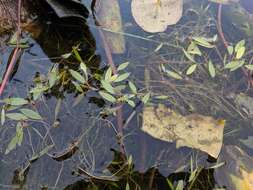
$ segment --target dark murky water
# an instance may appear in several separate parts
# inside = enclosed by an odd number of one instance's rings
[[[22,145],[4,156],[6,147],[15,131],[15,126],[11,121],[0,128],[0,189],[39,189],[43,187],[50,189],[63,189],[73,183],[72,189],[80,189],[85,187],[84,182],[77,182],[85,178],[72,173],[77,170],[78,166],[82,165],[91,173],[101,173],[111,162],[114,156],[111,149],[120,150],[114,130],[109,124],[109,120],[117,129],[117,118],[112,116],[105,119],[100,118],[101,107],[96,93],[88,91],[80,102],[74,106],[78,96],[71,86],[68,85],[53,89],[34,104],[43,118],[43,122],[35,122],[25,129],[25,136]],[[231,102],[230,94],[244,92],[251,98],[253,94],[252,88],[247,90],[247,82],[241,70],[231,74],[226,72],[226,76],[209,79],[204,73],[194,77],[194,82],[188,81],[182,82],[172,79],[166,84],[162,83],[158,67],[161,63],[170,64],[171,68],[180,69],[183,53],[165,45],[158,52],[154,51],[160,43],[183,44],[188,40],[189,36],[207,36],[211,37],[217,33],[216,24],[217,6],[203,1],[186,1],[184,8],[184,15],[177,25],[169,26],[167,32],[152,35],[141,30],[135,23],[130,13],[130,2],[126,0],[121,0],[121,7],[126,44],[126,51],[122,54],[113,56],[116,65],[129,61],[128,71],[131,72],[131,78],[142,92],[152,91],[153,95],[165,95],[170,97],[166,100],[151,100],[154,104],[163,103],[185,115],[193,112],[227,120],[224,135],[224,146],[235,145],[243,149],[249,156],[253,157],[253,149],[244,145],[240,140],[253,135],[252,117],[248,117]],[[66,64],[61,62],[61,55],[70,52],[74,45],[81,44],[81,55],[91,70],[95,73],[106,67],[107,61],[103,45],[91,14],[85,24],[81,25],[72,20],[61,22],[54,18],[49,23],[48,18],[42,18],[43,22],[39,37],[34,39],[27,33],[29,48],[23,50],[18,69],[6,88],[2,97],[26,97],[29,90],[33,85],[35,76],[45,76],[55,65],[63,69]],[[169,176],[175,181],[189,177],[190,160],[194,160],[194,165],[206,168],[213,165],[208,155],[202,152],[188,148],[176,148],[175,144],[157,140],[139,130],[142,123],[142,106],[138,106],[137,112],[124,131],[124,142],[127,154],[132,156],[136,171],[144,172],[155,166],[158,168],[157,179],[163,179],[160,175]],[[229,42],[234,43],[245,38],[250,50],[252,42],[251,31],[245,29],[242,22],[237,22],[237,18],[231,17],[231,8],[223,5],[223,18],[222,22],[224,33]],[[54,148],[31,165],[23,186],[13,180],[16,168],[24,168],[27,164],[30,157],[52,143],[56,144]],[[82,134],[84,135],[77,152],[70,158],[61,162],[52,159],[49,155],[55,152],[61,152]],[[199,175],[204,177],[200,179],[200,185],[191,189],[212,189],[224,185],[219,180],[215,179],[213,170],[204,169]],[[8,60],[13,48],[3,43],[0,50],[0,75],[3,76]],[[123,121],[134,111],[129,105],[123,105]],[[241,4],[247,8],[249,15],[253,5],[251,1],[244,0]],[[170,189],[160,181],[150,189]],[[222,56],[225,50],[220,42],[218,48]],[[90,2],[84,0],[83,2],[90,10]],[[215,55],[212,62],[222,62]],[[56,118],[59,123],[59,127],[53,127]],[[148,178],[148,182],[152,175],[139,174]],[[253,53],[249,53],[247,60],[251,59]],[[147,79],[147,72],[151,78]],[[253,21],[248,24],[253,26]],[[206,53],[212,55],[212,51]],[[207,177],[212,175],[213,179]]]

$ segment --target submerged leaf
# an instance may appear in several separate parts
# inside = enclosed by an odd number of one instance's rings
[[[31,119],[37,120],[41,120],[42,118],[38,113],[30,109],[20,109],[21,112],[26,116]]]
[[[222,145],[223,137],[223,133],[225,122],[224,120],[215,120],[214,118],[197,114],[192,114],[185,116],[179,114],[168,108],[167,109],[164,105],[160,105],[156,108],[149,106],[144,107],[143,116],[143,121],[142,130],[155,138],[166,141],[171,142],[176,142],[177,147],[187,146],[188,147],[199,149],[207,153],[216,158],[217,158],[221,149]]]

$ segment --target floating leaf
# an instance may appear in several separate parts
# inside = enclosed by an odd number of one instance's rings
[[[29,103],[28,102],[28,101],[22,98],[7,98],[3,100],[5,103],[13,106],[21,106]]]
[[[242,40],[238,42],[235,47],[235,52],[239,52],[238,51],[240,48],[245,46],[245,40]]]
[[[130,75],[130,73],[125,73],[120,75],[113,81],[115,82],[119,82],[123,81],[129,77]]]
[[[86,82],[85,78],[79,73],[78,72],[71,69],[69,69],[69,71],[73,78],[74,78],[83,84]]]
[[[27,109],[23,108],[25,109],[20,109],[20,112],[24,114],[26,116],[31,119],[38,120],[42,120],[42,117],[36,112],[30,109]]]
[[[117,71],[119,71],[123,70],[128,67],[129,63],[130,62],[126,62],[121,64],[120,64],[117,69]]]
[[[168,76],[176,79],[181,80],[182,78],[178,73],[168,70],[166,70],[166,72]]]
[[[249,70],[253,71],[253,65],[245,65],[245,67]]]
[[[115,103],[116,102],[116,98],[109,94],[103,91],[99,91],[100,96],[106,100],[110,102]]]
[[[197,66],[197,64],[195,64],[191,65],[188,69],[187,68],[186,75],[190,75],[196,70]]]
[[[213,64],[211,60],[209,60],[208,65],[208,69],[210,74],[212,78],[214,78],[216,74],[214,65]]]
[[[130,81],[128,83],[129,87],[132,92],[132,93],[137,94],[137,89],[134,83]]]
[[[203,37],[193,37],[193,39],[198,45],[208,48],[212,48],[215,46],[211,44],[207,41],[209,40]]]
[[[104,89],[108,92],[112,94],[115,94],[114,88],[112,86],[109,82],[102,80],[101,79],[101,84]]]
[[[152,93],[147,93],[146,95],[141,98],[141,101],[145,104],[149,101],[151,94]]]
[[[191,62],[195,63],[195,61],[193,57],[187,52],[183,49],[183,51],[185,55]]]
[[[26,120],[29,118],[23,114],[19,113],[7,113],[6,116],[7,117],[10,119],[18,121],[22,120]]]
[[[238,59],[242,58],[243,54],[244,56],[245,50],[246,50],[244,46],[242,47],[240,47],[236,53],[236,59]]]

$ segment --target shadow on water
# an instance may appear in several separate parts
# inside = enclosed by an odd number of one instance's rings
[[[159,65],[170,63],[175,69],[179,69],[182,62],[182,52],[170,47],[160,53],[154,52],[159,41],[183,44],[193,35],[217,34],[214,16],[217,15],[217,5],[211,5],[206,1],[194,0],[184,6],[189,10],[177,26],[168,29],[168,33],[156,35],[153,41],[147,39],[152,38],[134,25],[125,24],[125,32],[138,34],[134,37],[125,36],[127,49],[124,54],[114,56],[115,62],[131,61],[129,68],[139,89],[148,88],[145,83],[149,82],[149,88],[155,95],[166,94],[170,99],[164,103],[185,115],[194,112],[207,114],[219,118],[225,118],[229,127],[225,128],[223,158],[220,162],[201,152],[187,148],[177,149],[174,143],[169,143],[155,139],[140,131],[142,106],[136,108],[137,113],[124,131],[124,138],[127,155],[118,152],[118,137],[115,133],[116,117],[104,115],[101,118],[101,111],[106,102],[95,93],[100,88],[99,80],[107,68],[102,43],[98,36],[97,28],[93,26],[86,7],[78,8],[67,1],[63,1],[63,5],[72,7],[79,16],[72,16],[64,18],[59,18],[52,7],[45,1],[32,1],[26,0],[25,7],[29,14],[23,14],[30,19],[24,19],[22,39],[25,39],[24,48],[18,60],[3,97],[26,97],[30,89],[44,84],[51,71],[57,70],[59,78],[51,87],[43,92],[41,100],[37,101],[31,101],[32,106],[39,111],[43,118],[43,122],[30,122],[26,128],[23,143],[8,155],[4,155],[5,150],[16,129],[15,122],[8,122],[8,127],[0,127],[0,189],[62,189],[66,190],[93,189],[128,189],[145,189],[156,190],[175,189],[175,185],[185,185],[180,189],[207,190],[224,186],[222,182],[217,184],[216,166],[231,157],[225,155],[227,145],[240,145],[249,155],[253,154],[252,150],[242,145],[238,139],[244,139],[253,134],[251,119],[244,117],[244,112],[235,112],[228,96],[223,95],[232,92],[245,92],[247,86],[241,70],[232,76],[212,80],[207,79],[205,71],[191,81],[178,82],[171,80],[167,83],[161,82],[165,80],[161,74]],[[224,32],[231,42],[237,42],[243,35],[245,39],[250,34],[240,22],[235,23],[231,21],[230,8],[226,7],[223,13]],[[0,42],[1,46],[0,51],[1,60],[0,71],[3,76],[11,56],[13,45],[8,44],[15,30],[15,26],[10,26],[0,37],[4,43]],[[78,86],[70,80],[69,70],[78,70],[80,59],[83,60],[91,72],[88,82],[94,91],[90,90],[84,86]],[[130,8],[128,0],[120,3],[125,8],[121,11],[127,14],[123,16],[127,22],[133,22],[129,12]],[[135,110],[125,105],[123,111],[125,120]],[[241,2],[250,13],[252,4],[245,0]],[[75,50],[79,53],[80,58],[68,55]],[[213,60],[219,62],[220,57],[213,55]],[[218,45],[221,55],[226,50]],[[159,100],[152,100],[154,104],[160,104]],[[204,7],[208,7],[211,12],[205,12]],[[211,51],[204,53],[212,55],[216,53]],[[146,71],[150,74],[150,78],[146,79]],[[244,159],[243,154],[238,153],[239,157]],[[246,92],[252,96],[252,90]],[[138,38],[138,36],[145,37],[145,40]],[[88,5],[91,1],[85,1]],[[197,92],[196,88],[202,89]]]

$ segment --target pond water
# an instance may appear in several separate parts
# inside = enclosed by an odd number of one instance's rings
[[[122,22],[122,30],[119,34],[97,25],[103,19],[95,12],[96,21],[92,13],[92,1],[83,0],[82,4],[91,12],[85,22],[79,18],[72,18],[59,19],[50,7],[45,7],[44,13],[38,13],[38,21],[23,28],[22,38],[24,47],[20,51],[10,79],[5,88],[1,98],[0,157],[0,189],[115,189],[229,189],[253,189],[253,128],[252,124],[253,112],[252,70],[253,2],[246,0],[228,5],[221,5],[203,0],[184,0],[182,18],[174,25],[169,26],[165,32],[149,33],[136,24],[131,12],[131,2],[127,0],[119,0]],[[119,84],[129,86],[129,80],[137,87],[136,93],[134,87],[123,89],[118,95],[125,98],[115,103],[106,100],[99,92],[110,91],[108,84],[101,84],[111,64],[117,66],[127,62],[128,66],[118,73],[131,73],[127,79],[113,85]],[[14,31],[0,34],[0,77],[4,77],[15,50],[15,36],[13,45],[9,43]],[[183,131],[169,139],[166,132],[158,137],[141,129],[145,122],[151,128],[165,128],[170,124],[174,129],[187,126],[191,132]],[[84,69],[79,69],[81,58],[89,70],[85,85],[80,84],[76,71],[85,75]],[[113,53],[107,43],[112,35],[118,47],[125,47],[119,55]],[[10,143],[21,128],[23,137],[21,144],[15,143],[16,148],[11,147]],[[207,131],[203,129],[213,125],[222,136],[220,141],[215,135],[216,131]],[[10,113],[21,113],[26,116],[24,108],[28,109],[28,118],[17,119],[17,114],[11,117]],[[169,109],[162,116],[158,109],[161,104]],[[206,139],[197,146],[192,145],[194,138]],[[15,103],[8,103],[8,98],[22,98]],[[227,44],[235,49],[230,55],[226,48]],[[217,159],[211,156],[213,151],[218,153]],[[187,142],[179,148],[179,140]],[[152,107],[154,111],[148,112],[146,107]],[[194,42],[195,49],[188,46]],[[241,45],[237,43],[242,40],[246,41]],[[74,8],[81,12],[84,8]],[[236,49],[241,49],[241,57]],[[141,102],[148,98],[148,103]],[[219,147],[212,147],[216,142]],[[208,141],[214,135],[214,140]],[[80,172],[81,167],[85,172]],[[6,149],[10,150],[6,155]],[[176,116],[172,117],[175,111]]]

